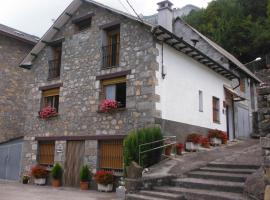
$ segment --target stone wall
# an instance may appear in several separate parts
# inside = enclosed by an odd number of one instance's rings
[[[94,12],[91,28],[81,32],[76,33],[74,24],[70,20],[54,38],[55,40],[64,37],[65,39],[62,45],[62,54],[61,75],[59,79],[48,81],[48,46],[39,54],[32,67],[31,72],[35,79],[28,84],[29,88],[25,130],[27,134],[26,139],[38,136],[76,136],[99,135],[112,135],[127,134],[131,130],[154,124],[155,103],[156,99],[154,94],[156,81],[155,78],[155,71],[158,67],[156,57],[158,53],[151,32],[150,28],[144,25],[90,4],[84,3],[75,15],[79,15],[88,12]],[[127,86],[126,109],[118,112],[107,114],[97,112],[100,101],[100,94],[101,90],[100,81],[96,79],[97,76],[110,74],[130,70],[130,74],[127,75]],[[116,68],[102,70],[102,31],[99,26],[120,20],[120,66]],[[40,86],[46,86],[61,82],[63,85],[60,89],[59,115],[49,120],[43,120],[38,117],[42,93],[39,89]],[[87,162],[95,167],[96,163],[97,141],[87,141],[86,146]],[[25,165],[25,169],[30,167]]]
[[[21,68],[20,69],[19,65],[22,60],[29,52],[33,46],[24,42],[2,35],[0,35],[0,143],[17,137],[23,136],[24,117],[26,105],[25,97],[26,93],[25,93],[27,85],[26,81],[30,80],[29,79],[29,71]]]

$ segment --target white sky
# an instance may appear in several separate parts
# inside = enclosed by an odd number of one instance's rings
[[[52,23],[52,19],[56,19],[63,11],[69,4],[73,0],[0,0],[0,23],[17,29],[40,37],[45,33]],[[155,13],[157,9],[156,3],[160,2],[162,0],[128,0],[139,14],[148,15]],[[132,15],[133,13],[128,5],[125,0],[95,0],[99,2],[123,11],[127,12],[126,10],[127,8]],[[175,7],[180,8],[188,4],[192,4],[199,7],[206,7],[211,0],[171,0]]]

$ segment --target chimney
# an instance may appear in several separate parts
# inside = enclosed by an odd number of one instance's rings
[[[173,12],[172,8],[173,4],[168,0],[165,0],[158,3],[156,4],[159,6],[158,11],[158,25],[159,25],[165,28],[171,32],[173,31],[173,26],[172,28],[173,20]]]

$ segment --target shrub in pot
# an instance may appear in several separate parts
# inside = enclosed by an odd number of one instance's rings
[[[184,149],[184,145],[182,143],[178,143],[176,146],[177,155],[182,155],[182,153]]]
[[[210,145],[208,137],[203,137],[201,141],[201,146],[205,148],[210,148]]]
[[[215,130],[210,130],[208,134],[208,138],[209,138],[211,144],[214,145],[227,144],[227,133],[223,131],[217,130],[217,129]]]
[[[28,184],[30,179],[31,178],[27,175],[24,175],[22,178],[22,183],[24,184]]]
[[[186,141],[186,149],[190,151],[194,151],[198,150],[201,143],[202,137],[202,135],[194,133],[189,135],[188,134]]]
[[[32,166],[31,173],[31,174],[34,178],[34,183],[38,185],[45,185],[46,183],[46,179],[48,175],[48,172],[46,168],[42,166],[38,165],[37,165],[33,167]]]
[[[51,173],[52,179],[52,186],[55,187],[59,187],[61,186],[61,182],[63,173],[63,170],[60,164],[58,163],[56,163],[52,169]]]
[[[80,188],[83,190],[88,190],[89,188],[89,183],[91,179],[91,173],[87,165],[85,165],[81,167],[80,174]]]
[[[97,172],[94,177],[95,180],[98,185],[98,191],[102,191],[109,192],[113,190],[114,177],[113,173],[109,171],[100,170],[98,171]]]

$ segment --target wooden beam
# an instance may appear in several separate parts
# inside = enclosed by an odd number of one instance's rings
[[[38,57],[38,55],[34,53],[31,52],[30,54],[36,58]]]
[[[66,15],[70,17],[74,16],[73,15],[67,12],[65,12]]]
[[[60,28],[53,26],[53,30],[54,29],[58,31],[60,31]]]

